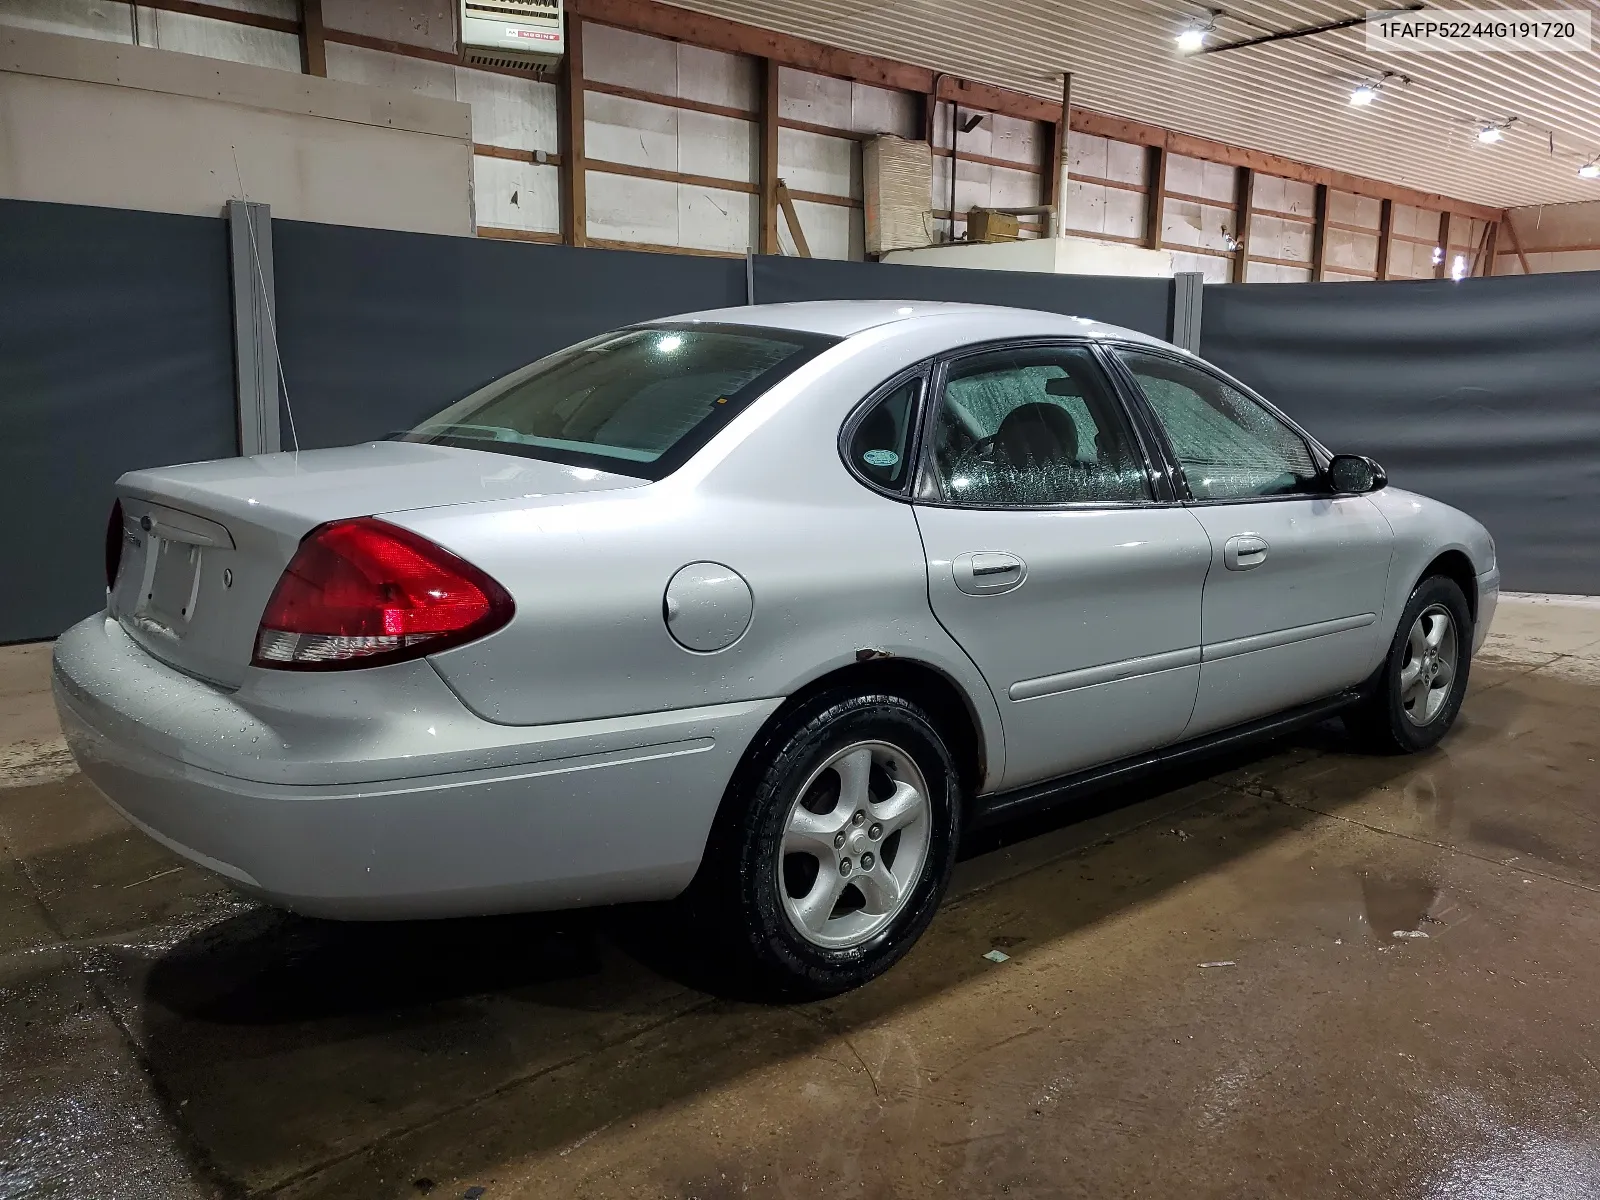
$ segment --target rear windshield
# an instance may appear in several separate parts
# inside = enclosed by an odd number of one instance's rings
[[[397,437],[401,440],[454,445],[555,461],[657,480],[679,467],[747,404],[839,339],[813,334],[746,326],[685,323],[624,329],[605,334],[542,359],[483,388]]]

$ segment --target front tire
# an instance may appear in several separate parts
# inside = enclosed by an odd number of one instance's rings
[[[958,846],[959,778],[949,748],[935,723],[918,705],[898,695],[831,695],[809,701],[772,729],[752,751],[731,786],[689,899],[698,927],[716,937],[729,965],[757,995],[787,999],[819,998],[850,990],[880,974],[906,953],[929,925],[946,888]]]
[[[1370,695],[1345,717],[1347,725],[1363,747],[1378,753],[1415,753],[1436,745],[1454,724],[1466,691],[1474,636],[1471,612],[1459,585],[1441,575],[1424,579],[1412,593]]]

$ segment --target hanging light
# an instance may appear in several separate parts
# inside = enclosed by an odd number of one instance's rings
[[[1579,167],[1577,173],[1580,178],[1589,179],[1593,179],[1600,178],[1600,160],[1592,160]]]
[[[1370,105],[1378,98],[1380,84],[1376,82],[1363,82],[1355,87],[1350,94],[1349,102],[1351,106],[1364,107]]]
[[[1477,139],[1480,143],[1491,144],[1503,141],[1505,130],[1511,121],[1507,121],[1498,123],[1487,123],[1479,127],[1477,134]]]
[[[1203,18],[1194,18],[1176,37],[1176,43],[1180,52],[1187,54],[1197,52],[1203,48],[1207,35],[1215,30],[1215,22],[1217,14],[1213,11]]]
[[[1453,281],[1460,281],[1468,274],[1468,265],[1465,256],[1457,254],[1454,258],[1451,265],[1450,276]]]

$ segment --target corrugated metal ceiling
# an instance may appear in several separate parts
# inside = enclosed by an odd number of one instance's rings
[[[1059,96],[1060,71],[1072,70],[1074,103],[1093,110],[1495,207],[1600,199],[1600,181],[1579,179],[1577,167],[1600,152],[1600,47],[1581,53],[1376,53],[1366,50],[1362,27],[1217,54],[1180,56],[1173,38],[1195,16],[1220,7],[1214,40],[1228,41],[1344,19],[1365,11],[1362,0],[1200,0],[1012,0],[996,4],[933,0],[674,0],[701,11],[1044,96]],[[1358,109],[1347,103],[1353,86],[1386,70],[1407,75],[1411,83],[1389,80],[1376,104]],[[1600,0],[1539,0],[1538,8],[1589,11],[1600,39]],[[1483,145],[1475,137],[1481,123],[1517,118],[1500,144]],[[1535,8],[1531,0],[1515,0],[1494,7]]]

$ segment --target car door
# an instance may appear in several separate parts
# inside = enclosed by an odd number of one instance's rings
[[[1198,696],[1188,734],[1195,736],[1326,697],[1361,681],[1375,666],[1393,539],[1387,520],[1366,497],[1333,495],[1309,440],[1266,405],[1194,360],[1148,347],[1118,347],[1115,353],[1147,401],[1189,496],[1188,505],[1211,541],[1211,563],[1204,590],[1201,621],[1203,653]]]
[[[955,355],[935,373],[915,510],[928,561],[930,599],[934,613],[980,669],[1001,710],[1007,754],[1002,787],[1025,785],[1158,746],[1179,738],[1189,719],[1198,684],[1201,594],[1211,552],[1205,533],[1150,470],[1145,448],[1094,351],[1086,344],[1057,341],[996,345]]]

